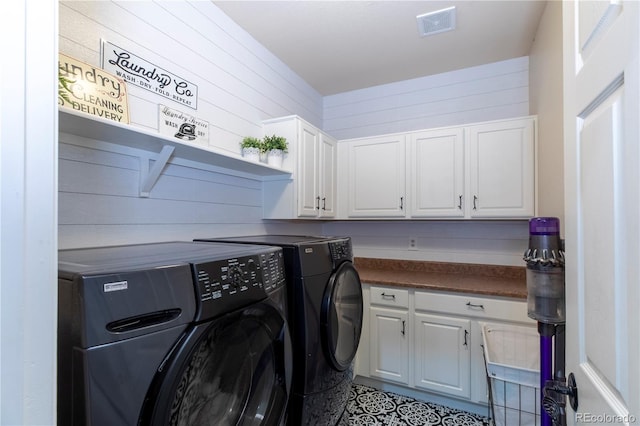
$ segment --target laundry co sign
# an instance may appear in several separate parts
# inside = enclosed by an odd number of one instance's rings
[[[197,110],[197,86],[180,77],[175,75],[103,39],[102,44],[102,68],[116,75],[124,80],[131,86],[137,86]]]

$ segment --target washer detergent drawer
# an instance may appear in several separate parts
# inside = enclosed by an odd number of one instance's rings
[[[196,304],[191,271],[189,265],[174,265],[168,267],[111,274],[90,275],[85,277],[77,276],[67,289],[60,289],[59,310],[71,310],[66,318],[84,318],[85,326],[79,329],[79,336],[73,336],[74,344],[85,348],[107,344],[149,334],[153,332],[178,326],[192,321],[195,315]]]

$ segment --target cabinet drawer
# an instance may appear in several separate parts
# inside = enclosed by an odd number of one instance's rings
[[[416,311],[422,310],[446,313],[446,314],[470,316],[479,318],[494,319],[523,322],[530,322],[534,321],[527,317],[527,308],[526,301],[495,299],[484,297],[444,294],[429,292],[416,291],[415,296],[415,307]]]
[[[371,304],[395,307],[408,308],[408,290],[402,289],[379,287],[372,286],[370,290]]]

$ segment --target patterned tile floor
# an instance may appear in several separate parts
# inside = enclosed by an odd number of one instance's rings
[[[384,392],[370,387],[354,384],[352,388],[347,407],[349,415],[349,426],[371,425],[384,426],[484,426],[489,424],[487,418],[477,415],[418,400],[388,392]]]

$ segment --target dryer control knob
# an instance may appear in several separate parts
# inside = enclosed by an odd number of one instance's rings
[[[238,288],[243,284],[243,273],[242,269],[238,266],[235,266],[231,268],[229,272],[230,284],[237,289]]]

